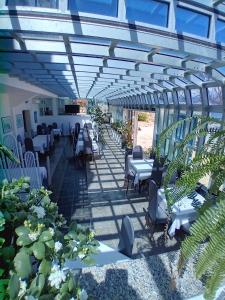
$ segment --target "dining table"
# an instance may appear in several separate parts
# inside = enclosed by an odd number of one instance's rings
[[[169,228],[168,233],[171,238],[175,235],[176,230],[181,228],[181,226],[183,226],[188,229],[193,221],[195,221],[197,216],[197,207],[199,207],[204,203],[205,199],[203,196],[196,192],[192,192],[194,196],[188,195],[184,197],[180,200],[173,204],[171,208],[172,213],[171,218],[172,218],[172,222]],[[168,210],[167,209],[167,203],[165,194],[165,190],[163,188],[159,188],[157,194],[157,204],[158,209]]]
[[[46,149],[48,149],[48,146],[51,142],[51,135],[49,134],[47,135],[38,135],[32,138],[33,142],[34,151],[39,152],[43,154],[45,153]]]
[[[147,158],[141,159],[133,159],[133,157],[132,155],[128,155],[128,170],[132,172],[135,176],[134,183],[135,185],[139,184],[140,179],[141,180],[144,180],[151,177],[153,166],[154,160],[152,159],[145,159]]]

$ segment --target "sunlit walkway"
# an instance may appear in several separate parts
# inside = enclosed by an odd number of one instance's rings
[[[141,196],[131,188],[126,196],[126,189],[124,186],[124,150],[122,150],[110,136],[110,130],[107,126],[104,136],[106,143],[104,147],[101,159],[91,162],[88,173],[88,199],[90,202],[89,210],[91,223],[96,233],[97,239],[114,248],[118,247],[119,235],[122,219],[126,214],[131,218],[135,233],[135,240],[133,252],[134,256],[144,253],[154,254],[173,250],[179,246],[179,242],[174,239],[168,241],[166,245],[165,245],[163,237],[163,227],[159,225],[152,241],[149,238],[149,233],[145,226],[145,219],[143,211],[143,207],[147,208],[148,204],[145,195]]]

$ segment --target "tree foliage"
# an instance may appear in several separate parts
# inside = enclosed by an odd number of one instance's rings
[[[166,192],[167,201],[170,206],[183,197],[196,189],[197,184],[204,176],[208,175],[212,177],[212,182],[207,194],[205,203],[198,211],[198,217],[196,221],[190,228],[190,236],[187,237],[182,244],[179,264],[181,269],[189,257],[197,255],[195,269],[197,278],[206,278],[206,284],[205,295],[206,299],[213,299],[216,290],[225,278],[225,193],[223,185],[225,182],[225,131],[223,130],[225,123],[214,118],[202,117],[190,117],[172,124],[161,133],[157,149],[158,158],[162,153],[162,149],[166,140],[172,138],[174,131],[185,125],[193,123],[197,125],[185,136],[183,140],[176,144],[174,151],[177,153],[174,159],[170,162],[167,161],[168,169],[167,174],[164,180],[164,185]],[[181,176],[177,181],[175,186],[168,189],[170,179],[176,170],[180,170]],[[204,138],[206,142],[198,144],[198,140]]]

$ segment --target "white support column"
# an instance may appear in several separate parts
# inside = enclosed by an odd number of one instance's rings
[[[119,21],[123,21],[122,22],[126,21],[126,7],[125,0],[118,0],[118,17]]]
[[[168,27],[170,31],[170,32],[174,32],[175,30],[176,14],[176,12],[177,0],[174,0],[170,1],[169,13],[168,18]]]

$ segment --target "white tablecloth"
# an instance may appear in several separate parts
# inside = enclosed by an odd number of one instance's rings
[[[99,244],[100,244],[98,249],[100,252],[100,253],[93,255],[92,256],[92,257],[95,261],[94,265],[96,266],[100,266],[108,264],[110,264],[122,261],[127,261],[131,259],[114,249],[100,242]],[[65,264],[65,266],[70,268],[73,269],[80,269],[86,267],[88,267],[79,259],[78,259],[74,261],[67,261]]]
[[[47,136],[48,136],[49,144],[51,143],[51,136],[49,135],[38,135],[36,136],[32,139],[33,141],[34,150],[43,154],[44,154],[46,149],[47,149],[48,144],[47,140]]]
[[[135,175],[134,185],[139,183],[139,180],[143,180],[148,178],[151,177],[154,160],[150,159],[134,160],[133,161],[132,156],[128,156],[128,170],[133,172]]]
[[[168,232],[171,238],[172,237],[176,234],[175,233],[176,229],[180,229],[182,225],[186,226],[187,227],[189,226],[191,222],[195,220],[197,215],[195,207],[193,205],[193,199],[189,198],[186,196],[172,206],[172,223],[170,227]],[[158,201],[158,205],[162,208],[166,209],[167,207],[166,199],[164,189],[159,189],[158,191],[158,195],[157,199]],[[200,204],[204,204],[205,198],[199,194],[197,192],[195,198]]]

